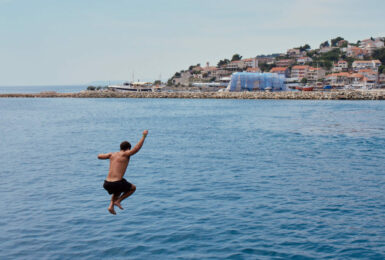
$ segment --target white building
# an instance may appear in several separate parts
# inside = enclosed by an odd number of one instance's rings
[[[337,72],[346,71],[348,70],[348,62],[343,60],[339,60],[338,62],[334,64],[333,71],[333,72]]]
[[[309,63],[313,61],[313,59],[307,56],[303,56],[305,57],[301,57],[297,59],[297,63],[301,65],[303,65],[307,63]]]
[[[321,68],[319,68],[309,67],[307,74],[307,79],[311,81],[316,81],[324,78],[325,76],[325,70]]]
[[[378,71],[378,69],[381,65],[381,62],[378,60],[362,60],[358,61],[354,61],[352,65],[353,69],[353,70],[357,71],[363,69],[371,69],[375,71]]]

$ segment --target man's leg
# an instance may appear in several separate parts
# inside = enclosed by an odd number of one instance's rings
[[[133,184],[132,183],[130,191],[126,192],[125,192],[118,198],[114,201],[114,205],[118,206],[121,209],[123,209],[120,203],[125,199],[133,194],[136,190],[136,186]]]
[[[119,196],[116,196],[114,193],[111,197],[111,201],[109,207],[108,206],[108,211],[112,214],[116,215],[116,213],[114,209],[115,204],[114,203],[117,199]]]

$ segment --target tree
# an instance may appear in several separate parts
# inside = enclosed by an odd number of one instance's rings
[[[243,57],[238,54],[234,54],[232,57],[231,61],[238,61],[242,59],[242,58]]]
[[[176,72],[174,76],[176,78],[180,78],[181,77],[181,73],[180,72]]]
[[[326,42],[321,43],[320,48],[329,47],[330,46],[328,41],[324,41]]]
[[[153,84],[156,85],[161,85],[162,84],[161,80],[155,80]]]
[[[93,86],[89,86],[88,85],[87,90],[94,91],[96,88]]]
[[[379,74],[384,73],[385,73],[385,65],[380,65],[379,69],[378,67],[378,72]]]
[[[274,64],[261,63],[260,65],[259,63],[259,68],[260,68],[262,72],[268,72],[274,67],[276,67],[276,65]]]
[[[348,62],[348,68],[352,68],[352,63],[356,60],[352,57],[347,57],[343,59]]]
[[[220,60],[217,65],[217,67],[220,67],[229,63],[231,62],[227,59],[223,59],[225,60]]]
[[[304,46],[300,46],[299,49],[301,52],[304,51],[310,50],[311,48],[309,44],[305,44]]]
[[[325,61],[324,63],[324,67],[328,70],[330,70],[332,68],[333,64],[331,61]]]
[[[345,39],[341,37],[337,37],[333,39],[331,39],[331,46],[335,46],[333,47],[337,46],[337,43],[342,40],[343,40]]]
[[[304,84],[306,84],[308,82],[307,77],[306,79],[305,77],[301,79],[301,83]]]
[[[373,51],[372,57],[381,61],[382,65],[385,65],[385,48],[380,48],[382,49],[377,49]]]
[[[339,60],[340,56],[340,51],[337,47],[337,49],[334,49],[328,52],[324,53],[320,56],[320,60],[321,59],[328,61],[333,61],[335,62]]]
[[[317,53],[316,50],[311,50],[307,52],[307,56],[313,58],[311,57],[316,57]]]

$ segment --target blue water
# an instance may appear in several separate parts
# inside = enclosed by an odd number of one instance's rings
[[[86,90],[87,86],[83,85],[60,86],[52,86],[46,85],[48,86],[0,86],[0,94],[11,93],[38,93],[48,91],[54,91],[58,93],[68,93],[79,92],[83,90]]]
[[[323,259],[385,259],[385,101],[283,101],[261,100],[193,100],[171,99],[0,99],[0,259]],[[97,160],[97,153],[116,151],[121,141],[126,139],[136,144],[143,129],[149,129],[149,135],[142,150],[131,159],[126,178],[137,186],[136,193],[122,203],[125,209],[114,216],[107,212],[109,197],[102,184],[108,170],[108,161]]]

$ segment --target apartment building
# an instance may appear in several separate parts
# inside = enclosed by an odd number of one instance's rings
[[[326,73],[324,69],[320,68],[309,67],[308,70],[306,77],[309,81],[316,81],[324,78]]]
[[[291,72],[291,78],[298,78],[300,80],[307,77],[307,72],[308,74],[309,68],[311,66],[305,65],[295,65],[297,66],[293,66]]]
[[[285,75],[283,76],[288,77],[290,76],[290,72],[288,67],[275,67],[271,69],[270,72],[271,73],[276,73],[280,75]]]
[[[280,59],[282,60],[277,60],[275,63],[277,67],[287,67],[295,63],[295,60],[293,59]]]
[[[332,72],[338,72],[347,71],[348,69],[348,62],[343,60],[340,60],[336,63],[335,63],[332,70],[334,71]]]
[[[367,51],[361,48],[353,46],[349,46],[346,50],[346,55],[349,57],[355,58],[362,59],[368,54]]]
[[[298,58],[297,59],[297,63],[301,65],[306,65],[304,64],[309,63],[313,61],[314,60],[310,57],[306,56]]]
[[[378,69],[381,65],[381,62],[378,60],[364,60],[360,61],[354,61],[352,65],[352,67],[354,71],[358,71],[362,69],[371,69],[375,71],[378,71]]]

